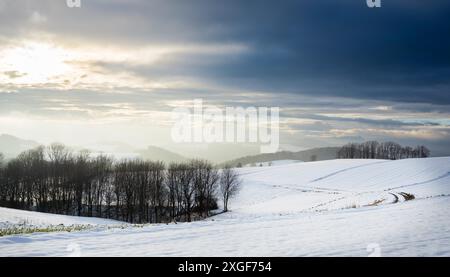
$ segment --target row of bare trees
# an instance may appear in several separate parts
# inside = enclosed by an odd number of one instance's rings
[[[381,143],[376,141],[370,141],[362,143],[350,143],[344,146],[339,150],[337,154],[337,158],[348,159],[383,159],[394,160],[410,158],[425,158],[430,156],[430,151],[427,147],[423,146],[418,146],[414,148],[408,146],[404,147],[397,143],[393,142],[385,142]]]
[[[232,168],[217,169],[209,161],[197,160],[171,164],[167,167],[161,162],[144,161],[137,159],[116,161],[110,157],[102,155],[92,157],[88,151],[74,152],[60,144],[53,144],[48,147],[40,147],[24,152],[14,159],[3,163],[0,156],[0,206],[69,215],[105,217],[135,223],[179,221],[186,221],[209,216],[211,211],[218,208],[217,202],[220,197],[224,203],[224,210],[228,209],[228,200],[237,193],[240,182],[237,173]]]

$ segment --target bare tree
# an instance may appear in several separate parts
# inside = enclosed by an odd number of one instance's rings
[[[193,183],[195,191],[195,203],[196,211],[202,216],[209,216],[209,210],[213,208],[212,203],[215,203],[214,197],[219,178],[218,172],[213,166],[210,162],[203,160],[193,160],[191,163],[191,167],[193,171]]]
[[[176,166],[176,177],[178,189],[180,193],[179,198],[182,211],[185,215],[185,220],[189,222],[191,221],[192,210],[194,203],[193,197],[194,197],[195,188],[193,182],[193,168],[191,164],[181,163]]]
[[[4,205],[3,204],[6,200],[6,193],[5,193],[7,188],[6,187],[5,175],[4,164],[4,156],[1,152],[0,155],[0,205]]]
[[[242,181],[240,180],[239,175],[234,169],[229,166],[225,166],[221,173],[220,180],[220,190],[223,202],[223,208],[224,212],[228,212],[228,203],[230,199],[236,195],[240,188],[241,184]]]
[[[164,204],[165,189],[164,186],[164,171],[165,167],[162,162],[149,162],[150,174],[150,185],[149,189],[150,195],[150,203],[153,208],[154,216],[156,222],[160,222],[161,210]]]
[[[177,170],[178,164],[174,163],[170,163],[172,164],[169,164],[168,169],[166,173],[166,186],[168,189],[168,202],[170,217],[173,221],[177,218],[178,214],[180,211],[180,206],[181,200],[178,196],[182,194],[179,190],[179,186],[177,186]]]
[[[96,208],[96,216],[102,217],[102,205],[107,192],[108,185],[110,181],[113,163],[113,159],[104,155],[100,155],[94,159],[92,163],[93,169],[93,173],[94,177],[92,183],[92,196],[91,200],[88,204],[89,206],[89,210],[88,214],[92,217],[92,212],[94,205]]]

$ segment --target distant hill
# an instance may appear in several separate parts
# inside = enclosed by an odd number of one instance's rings
[[[287,151],[283,151],[275,153],[254,155],[236,159],[223,163],[224,164],[229,164],[233,166],[252,164],[281,160],[298,160],[307,162],[308,161],[317,161],[335,159],[337,155],[337,151],[341,148],[339,147],[326,147],[324,148],[316,148],[295,152]]]
[[[0,153],[4,154],[6,158],[11,158],[15,157],[22,152],[36,147],[39,146],[39,143],[31,140],[26,140],[18,138],[17,137],[5,134],[1,134],[3,135],[0,135]]]
[[[310,161],[312,158],[316,160],[327,160],[336,158],[337,147],[319,148],[295,152],[289,151],[284,151],[271,154],[261,154],[251,155],[258,150],[257,147],[249,147],[245,145],[240,145],[236,146],[231,144],[209,145],[206,147],[193,147],[184,151],[176,151],[183,154],[179,154],[160,147],[150,146],[142,150],[136,150],[125,144],[103,143],[101,147],[97,145],[89,147],[94,153],[98,151],[105,153],[109,153],[117,157],[139,157],[146,160],[161,161],[166,163],[177,162],[183,162],[193,158],[207,159],[215,163],[230,164],[236,166],[240,164],[244,165],[249,164],[267,162],[279,160],[293,160]],[[3,134],[0,137],[0,153],[4,153],[5,159],[14,158],[22,152],[36,147],[40,145],[38,142],[31,140],[26,140],[11,135]],[[248,155],[248,156],[237,158],[240,155]]]
[[[162,148],[154,146],[150,146],[146,149],[137,151],[141,158],[145,160],[159,161],[163,161],[165,163],[178,162],[182,162],[188,160],[186,157]]]
[[[171,145],[169,149],[185,157],[199,159],[205,159],[217,164],[247,156],[255,155],[260,153],[260,147],[258,144],[242,143],[180,143],[178,144]]]

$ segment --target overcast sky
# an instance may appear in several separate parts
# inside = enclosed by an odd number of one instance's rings
[[[107,141],[119,141],[138,146],[151,145],[170,146],[171,112],[173,108],[189,104],[194,98],[202,98],[206,105],[231,106],[280,106],[282,121],[281,144],[303,148],[336,145],[352,141],[377,140],[392,140],[411,145],[427,144],[435,154],[450,155],[450,0],[385,0],[379,9],[368,9],[365,0],[258,1],[206,0],[127,0],[81,0],[82,8],[67,8],[65,0],[0,0],[0,133],[6,133],[46,143],[59,141],[71,144],[86,145]]]

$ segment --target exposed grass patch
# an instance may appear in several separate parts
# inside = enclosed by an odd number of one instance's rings
[[[29,226],[20,225],[16,226],[13,226],[1,229],[0,230],[0,237],[4,236],[22,234],[29,234],[39,232],[43,233],[56,232],[71,232],[84,230],[92,228],[92,226],[90,225],[73,225],[69,226],[59,225],[55,225],[43,227]]]
[[[0,228],[0,237],[4,236],[26,234],[39,233],[62,232],[73,232],[86,230],[95,228],[96,229],[108,230],[115,229],[140,228],[148,227],[155,224],[148,223],[142,224],[126,224],[95,226],[97,225],[69,225],[67,226],[62,224],[58,225],[40,226],[35,226],[27,224],[22,223],[20,224],[11,225],[4,227]]]
[[[373,202],[365,206],[377,206],[386,200],[384,199],[379,199],[377,200],[376,200]]]

